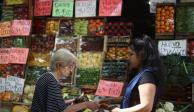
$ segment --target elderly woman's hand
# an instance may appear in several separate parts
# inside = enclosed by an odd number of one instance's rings
[[[87,109],[88,108],[92,110],[97,110],[99,107],[97,103],[95,102],[90,101],[86,102]]]
[[[114,108],[111,112],[122,112],[122,109],[118,108]]]

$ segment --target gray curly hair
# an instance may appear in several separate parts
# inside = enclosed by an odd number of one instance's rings
[[[69,50],[62,48],[58,50],[51,56],[49,67],[49,70],[53,71],[56,70],[56,66],[59,65],[64,67],[65,66],[70,66],[71,63],[76,64],[77,60],[77,59],[74,54],[69,51]]]

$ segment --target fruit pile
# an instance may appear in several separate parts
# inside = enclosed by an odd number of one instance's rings
[[[102,60],[102,54],[100,53],[85,52],[83,53],[82,53],[78,55],[79,67],[82,68],[100,68]]]
[[[61,92],[62,95],[65,100],[72,99],[73,97],[74,96],[78,96],[79,95],[80,89],[76,87],[72,87],[66,86],[64,87],[62,87]]]
[[[100,36],[104,35],[104,21],[101,19],[93,19],[89,20],[89,26],[88,27],[89,35],[96,36]]]
[[[128,22],[109,22],[107,23],[106,23],[105,27],[105,31],[106,35],[111,36],[127,36],[131,34],[132,26],[132,24]]]
[[[59,21],[57,20],[48,20],[46,24],[46,34],[56,34],[58,32],[59,26]]]
[[[32,102],[32,101],[34,94],[35,89],[35,85],[30,85],[26,84],[24,88],[23,98],[22,96],[22,98],[24,103],[29,104],[33,103]]]
[[[1,45],[0,46],[3,48],[8,48],[12,47],[12,38],[10,37],[5,37],[1,39]]]
[[[47,67],[49,63],[49,59],[50,55],[49,53],[31,53],[29,57],[28,62],[29,66],[36,66],[43,67]]]
[[[121,80],[127,78],[123,76],[127,75],[128,65],[128,63],[124,61],[118,61],[120,62],[114,61],[116,62],[105,61],[103,64],[102,70],[102,74],[101,74],[103,78],[112,79],[116,79]]]
[[[71,51],[72,53],[76,54],[77,50],[77,45],[78,39],[66,40],[68,39],[64,38],[60,37],[61,38],[56,38],[55,45],[56,49],[65,48]]]
[[[176,29],[175,27],[177,33],[184,33],[188,32],[189,33],[194,33],[194,20],[193,22],[194,18],[194,9],[193,5],[181,5],[183,6],[179,5],[181,6],[177,6],[176,11],[176,27],[175,25]]]
[[[194,56],[194,41],[190,41],[188,44],[188,52],[189,56]]]
[[[97,38],[91,37],[93,38],[82,38],[81,51],[103,51],[104,39],[105,38],[95,37]]]
[[[45,34],[46,28],[46,20],[42,19],[34,19],[33,33],[34,34]]]
[[[80,68],[77,70],[76,79],[76,83],[79,85],[97,85],[99,80],[100,70],[99,69],[91,68],[86,68],[82,69],[84,68]]]
[[[35,83],[40,76],[47,71],[47,68],[45,67],[30,67],[28,66],[25,72],[25,76],[26,82],[24,83],[31,84],[35,84]]]
[[[162,6],[158,6],[156,9],[156,32],[159,33],[173,33],[174,29],[174,7],[171,5],[160,5]]]
[[[24,65],[18,64],[12,64],[11,67],[11,73],[12,75],[17,77],[24,78]]]
[[[14,105],[11,112],[30,112],[30,108],[28,106],[22,105]]]
[[[11,69],[11,65],[9,64],[0,64],[0,77],[4,77],[5,78],[9,75],[11,75],[11,71],[10,73]]]
[[[14,10],[14,19],[28,19],[29,17],[28,7],[15,7]]]
[[[79,35],[86,36],[87,35],[88,21],[88,20],[81,19],[77,19],[76,21],[75,19],[74,26],[74,35]]]
[[[41,53],[47,53],[51,51],[52,49],[53,51],[55,39],[55,36],[51,35],[33,35],[31,39],[31,44],[32,52]]]
[[[16,102],[20,101],[21,97],[21,95],[17,94],[13,93],[15,92],[9,91],[5,91],[7,92],[1,92],[0,95],[0,101],[9,102],[13,102],[11,101]]]
[[[2,8],[2,19],[0,20],[4,21],[8,21],[13,20],[14,12],[13,11],[13,7],[5,6]]]
[[[1,40],[0,43],[0,47],[3,48],[17,47],[21,47],[21,48],[25,47],[25,41],[26,41],[25,37],[12,37],[14,38],[10,37],[5,37],[0,39]]]
[[[61,20],[60,22],[59,31],[59,35],[73,35],[73,20]]]
[[[12,39],[12,43],[13,47],[18,47],[22,48],[26,46],[26,38],[24,37],[15,37],[13,38]]]
[[[107,52],[106,55],[106,59],[109,60],[127,60],[129,55],[128,54],[128,48],[126,47],[109,47]]]

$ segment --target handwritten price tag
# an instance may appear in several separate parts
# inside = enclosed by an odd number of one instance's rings
[[[7,22],[0,22],[0,37],[5,37],[10,36],[11,28],[11,22],[9,21]]]
[[[75,7],[75,17],[92,17],[96,16],[96,0],[76,0],[75,3],[76,4]]]
[[[15,77],[13,76],[8,76],[6,79],[6,84],[5,85],[6,91],[10,91],[15,92],[15,84],[16,86],[15,81]]]
[[[122,2],[122,0],[100,0],[99,9],[99,16],[121,16]]]
[[[10,53],[10,63],[25,64],[26,64],[27,59],[29,50],[28,48],[11,48]]]
[[[12,24],[11,33],[13,36],[28,36],[30,34],[31,26],[31,20],[14,20]]]
[[[73,17],[73,12],[74,0],[55,0],[53,4],[53,7],[52,16],[59,17]]]
[[[15,93],[16,94],[22,95],[24,86],[24,82],[25,80],[24,79],[12,76],[10,76],[6,78],[6,82],[5,85],[6,91],[10,91]]]
[[[5,78],[0,78],[0,93],[3,92],[5,92]]]
[[[95,95],[101,96],[105,96],[118,97],[121,95],[122,89],[124,84],[120,82],[116,82],[103,80],[100,80],[99,83],[97,90]]]
[[[24,85],[25,80],[21,78],[17,78],[16,76],[15,82],[16,84],[15,89],[15,93],[20,94],[18,95],[22,95],[23,91]]]
[[[0,51],[0,64],[8,64],[9,62],[9,60],[10,56],[9,55],[10,49],[6,48],[1,48]]]
[[[52,0],[35,0],[34,17],[35,16],[49,16],[51,14],[52,4]]]
[[[182,56],[186,56],[187,54],[187,41],[185,40],[167,40],[165,41],[159,41],[158,46],[158,47],[160,54],[164,56],[172,54],[180,54]]]

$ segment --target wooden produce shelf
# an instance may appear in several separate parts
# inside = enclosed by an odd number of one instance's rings
[[[174,33],[156,33],[155,36],[156,39],[162,39],[160,40],[170,39],[174,39]]]
[[[194,39],[194,31],[193,33],[189,33],[185,32],[186,33],[180,32],[182,33],[175,33],[176,40],[177,39]]]

